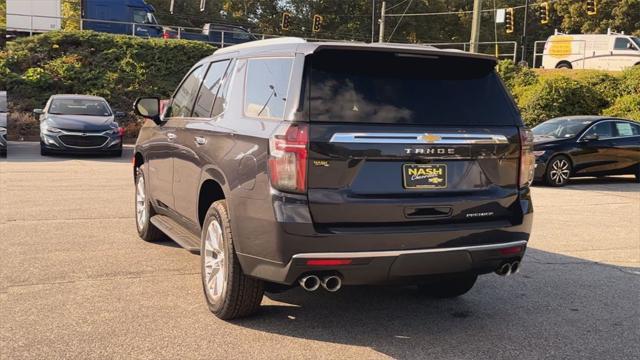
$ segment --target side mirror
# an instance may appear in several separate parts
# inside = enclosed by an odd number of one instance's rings
[[[162,123],[160,116],[160,99],[156,97],[150,97],[148,98],[138,98],[134,103],[134,112],[138,115],[151,120],[158,125]]]
[[[45,113],[44,112],[43,109],[34,109],[33,112],[33,114],[37,115],[41,115]]]
[[[587,142],[599,140],[599,136],[596,134],[591,134],[584,136],[582,139],[583,142]]]
[[[629,50],[635,50],[634,45],[633,47],[632,43],[628,42],[626,48]]]
[[[117,111],[115,113],[115,117],[118,118],[122,118],[126,117],[126,113],[125,112]]]

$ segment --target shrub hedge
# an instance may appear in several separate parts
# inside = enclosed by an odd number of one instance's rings
[[[213,53],[216,48],[201,42],[181,40],[146,39],[98,33],[90,31],[67,31],[63,32],[50,32],[40,35],[16,40],[8,43],[6,49],[0,52],[0,89],[7,89],[12,111],[30,111],[43,106],[50,95],[60,93],[73,93],[103,96],[110,102],[113,108],[131,113],[132,103],[137,96],[154,95],[165,97],[170,96],[177,84],[192,65],[200,59]]]
[[[541,122],[553,117],[571,115],[603,115],[620,117],[640,121],[640,67],[636,66],[621,72],[612,72],[588,70],[534,70],[519,67],[509,60],[505,60],[498,64],[497,70],[510,90],[520,109],[525,123],[530,126],[534,126]]]

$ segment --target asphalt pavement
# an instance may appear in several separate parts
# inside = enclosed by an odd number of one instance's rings
[[[85,157],[40,157],[37,143],[10,143],[8,160],[0,160],[0,358],[5,359],[71,358],[76,359],[273,359],[287,358],[516,359],[640,359],[640,186],[630,177],[574,180],[567,188],[534,187],[533,191],[535,212],[534,230],[520,274],[504,278],[493,274],[481,277],[474,288],[461,299],[435,300],[420,295],[410,287],[352,287],[333,294],[320,291],[310,294],[299,289],[264,297],[262,310],[256,317],[229,322],[218,320],[206,308],[200,283],[199,258],[169,241],[157,244],[145,243],[136,236],[130,147],[120,159]]]

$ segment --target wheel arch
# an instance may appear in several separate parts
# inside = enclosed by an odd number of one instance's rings
[[[227,199],[228,190],[226,189],[227,183],[222,173],[218,170],[214,168],[204,169],[198,192],[198,201],[197,205],[198,221],[199,225],[202,227],[207,212],[212,204],[216,201],[224,199]],[[229,208],[227,210],[230,215]]]
[[[145,163],[145,161],[144,157],[141,152],[137,151],[134,153],[133,160],[133,176],[134,182],[136,177],[138,169]]]
[[[560,61],[556,64],[555,69],[560,68],[561,65],[565,65],[569,66],[570,69],[573,69],[573,66],[571,62],[566,60],[561,60],[563,61]]]

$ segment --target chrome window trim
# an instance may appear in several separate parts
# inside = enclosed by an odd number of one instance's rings
[[[482,134],[474,133],[470,134],[458,133],[334,133],[330,140],[331,143],[358,143],[381,144],[448,144],[452,145],[469,144],[508,144],[508,140],[506,136],[498,134]],[[425,141],[424,137],[433,136],[441,138],[433,141]]]
[[[599,124],[607,122],[622,122],[632,124],[630,125],[640,126],[639,124],[623,119],[606,119],[608,120],[597,121],[592,124],[580,135],[576,141],[577,143],[582,142],[582,138],[586,135],[588,131],[590,131],[592,127],[596,126]],[[622,136],[612,137],[600,138],[597,140],[606,140],[621,139],[635,137],[640,136],[640,135],[633,135],[629,136]]]
[[[303,259],[326,258],[336,259],[347,258],[361,258],[384,257],[395,257],[410,254],[435,253],[457,251],[470,251],[493,250],[504,248],[527,245],[527,241],[523,240],[514,242],[495,244],[469,246],[460,247],[440,248],[405,250],[379,251],[355,252],[312,253],[304,253],[292,255],[294,259]]]

